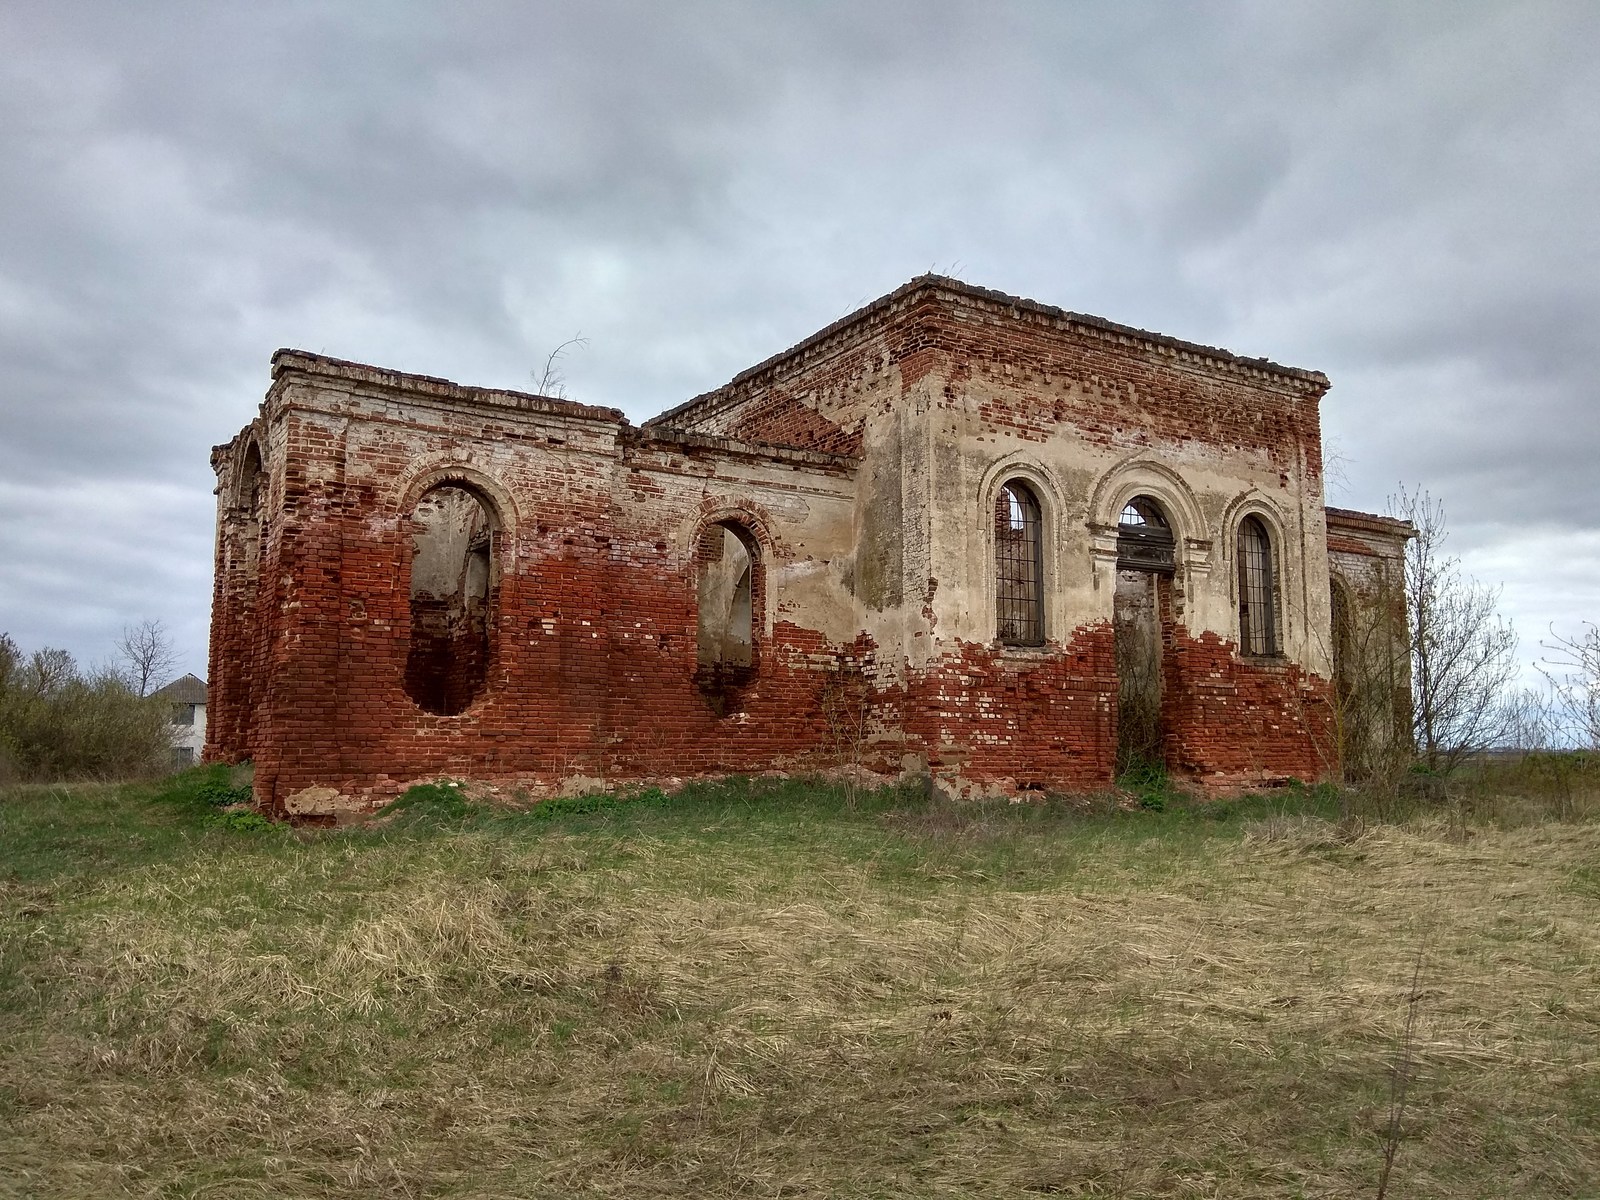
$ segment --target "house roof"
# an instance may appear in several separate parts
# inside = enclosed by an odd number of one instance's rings
[[[152,693],[152,698],[159,698],[177,704],[205,704],[207,700],[207,683],[190,672]]]

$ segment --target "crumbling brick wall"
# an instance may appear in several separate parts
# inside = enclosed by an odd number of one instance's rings
[[[1416,532],[1408,522],[1392,518],[1329,507],[1326,513],[1332,601],[1328,637],[1331,648],[1332,694],[1343,768],[1347,776],[1359,777],[1391,769],[1412,750],[1410,645],[1405,594],[1405,544]]]
[[[1215,788],[1329,773],[1329,591],[1318,410],[1326,379],[936,279],[917,280],[710,393],[635,429],[613,410],[481,389],[283,350],[259,421],[214,457],[221,484],[212,678],[221,681],[210,754],[256,760],[258,796],[273,809],[310,815],[384,799],[415,779],[453,773],[531,785],[850,765],[925,773],[954,794],[1106,786],[1117,765],[1119,680],[1112,631],[1120,507],[1136,495],[1170,521],[1174,548],[1160,587],[1161,752],[1169,769]],[[1006,480],[1021,481],[1042,503],[1044,643],[1002,646],[995,631],[994,496]],[[490,525],[481,609],[430,608],[443,588],[413,596],[420,506],[444,486],[476,496]],[[1279,642],[1265,658],[1240,653],[1236,530],[1246,516],[1271,527]],[[749,549],[748,631],[710,649],[702,599],[726,607],[739,580],[703,581],[710,546],[730,528]],[[472,614],[484,621],[460,654],[437,650]],[[259,456],[260,502],[239,498]]]
[[[342,802],[384,798],[412,779],[448,773],[535,782],[825,765],[818,691],[840,648],[786,618],[777,602],[759,594],[758,683],[746,689],[732,718],[719,716],[696,681],[697,620],[692,561],[705,530],[717,521],[741,523],[759,543],[764,573],[781,572],[849,538],[852,462],[832,455],[739,446],[725,440],[634,431],[613,411],[506,393],[494,394],[286,351],[275,359],[276,381],[262,417],[278,451],[280,518],[260,574],[278,584],[256,621],[268,648],[264,665],[251,670],[256,736],[246,739],[224,721],[210,748],[215,757],[255,756],[258,796],[271,807],[310,815]],[[411,588],[417,504],[440,485],[468,489],[496,514],[489,670],[480,696],[460,713],[427,712],[405,686],[419,628]],[[213,636],[219,662],[256,662],[237,605],[220,604]],[[801,510],[787,481],[798,473],[806,478]]]

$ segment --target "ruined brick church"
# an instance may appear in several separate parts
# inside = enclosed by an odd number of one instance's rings
[[[1325,508],[1319,409],[1328,378],[932,276],[920,277],[733,379],[636,427],[617,410],[393,371],[281,349],[258,417],[212,457],[219,483],[208,758],[254,762],[257,800],[273,812],[310,818],[373,806],[425,778],[466,777],[541,791],[694,775],[850,768],[921,777],[954,796],[1103,788],[1130,766],[1153,762],[1209,791],[1325,776],[1337,768],[1341,630],[1393,589],[1408,528],[1397,521]]]

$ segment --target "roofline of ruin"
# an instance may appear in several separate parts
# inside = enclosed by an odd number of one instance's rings
[[[482,404],[524,412],[601,422],[617,428],[620,441],[640,449],[675,446],[690,450],[711,450],[725,455],[852,472],[860,463],[854,457],[809,449],[764,444],[664,427],[646,429],[634,426],[620,410],[529,393],[465,386],[444,378],[408,373],[285,347],[272,355],[272,375],[275,387],[283,376],[298,374],[367,385],[443,401]],[[226,455],[238,441],[238,434],[232,442],[213,448],[213,466],[219,454]]]
[[[472,403],[626,426],[630,423],[621,410],[519,391],[462,385],[448,379],[399,371],[327,356],[293,348],[279,348],[272,356],[272,378],[275,382],[291,372],[410,392],[448,401]]]
[[[644,449],[678,446],[688,449],[706,449],[726,455],[840,471],[853,472],[860,466],[860,458],[804,448],[752,442],[669,427],[659,426],[634,428],[630,426],[624,430],[623,439],[628,446]]]
[[[1402,519],[1329,506],[1325,508],[1326,525],[1329,530],[1361,531],[1377,534],[1385,537],[1409,539],[1418,535],[1414,524]]]
[[[974,285],[946,276],[926,273],[837,320],[777,354],[735,375],[728,383],[693,398],[644,422],[646,426],[664,423],[703,407],[709,408],[735,388],[855,329],[874,317],[919,292],[946,292],[1012,311],[1013,315],[1044,319],[1090,335],[1132,343],[1225,370],[1277,377],[1314,390],[1319,397],[1331,385],[1327,376],[1321,372],[1282,365],[1264,357],[1250,358],[1223,349],[1121,324],[1094,315],[1078,313],[1029,299]]]

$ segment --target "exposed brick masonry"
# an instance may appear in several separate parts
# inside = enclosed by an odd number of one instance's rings
[[[255,760],[258,798],[271,809],[311,818],[384,800],[417,779],[459,774],[538,788],[735,771],[799,770],[856,763],[887,772],[921,771],[954,794],[1096,787],[1110,782],[1117,746],[1117,671],[1091,507],[1140,453],[1193,481],[1192,510],[1208,523],[1245,501],[1274,516],[1287,643],[1276,661],[1241,660],[1230,618],[1227,528],[1182,529],[1178,575],[1163,608],[1163,752],[1171,769],[1214,788],[1325,774],[1336,765],[1328,735],[1326,664],[1310,635],[1329,618],[1317,407],[1326,379],[930,277],[901,289],[714,391],[635,429],[614,411],[280,351],[260,418],[212,457],[219,479],[216,591],[213,608],[211,758]],[[988,472],[1007,455],[1038,465],[1051,537],[1046,576],[1047,642],[1038,648],[1004,649],[995,641]],[[492,518],[486,593],[411,594],[420,505],[441,486],[467,489]],[[717,527],[733,528],[751,551],[752,659],[708,681],[698,616],[698,567]],[[1380,525],[1338,532],[1370,548],[1403,544],[1403,531]]]

